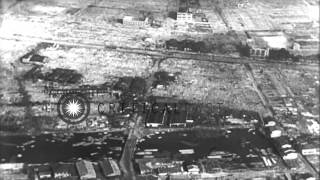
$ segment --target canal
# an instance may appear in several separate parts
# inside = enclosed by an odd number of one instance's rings
[[[223,155],[230,154],[233,162],[248,164],[248,165],[253,162],[262,162],[261,156],[278,158],[279,156],[274,149],[271,143],[261,134],[257,131],[250,129],[236,129],[228,130],[228,132],[215,130],[201,129],[196,129],[194,130],[172,132],[160,132],[146,136],[139,140],[135,156],[136,159],[153,158],[164,158],[169,157],[172,159],[187,161],[196,161],[200,159],[205,159],[212,155],[220,155],[223,151]]]
[[[42,134],[37,136],[23,135],[0,135],[0,157],[1,163],[15,162],[32,163],[61,162],[59,161],[66,162],[76,160],[82,158],[82,159],[95,160],[105,157],[111,157],[118,160],[121,156],[126,137],[123,132],[116,132],[108,133],[101,132],[97,133],[71,133],[49,134]]]

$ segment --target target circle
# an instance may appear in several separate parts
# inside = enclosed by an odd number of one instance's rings
[[[61,96],[58,102],[57,106],[58,116],[65,122],[69,124],[77,124],[82,122],[88,117],[90,110],[90,104],[88,100],[84,95],[77,93],[75,94],[65,94]]]

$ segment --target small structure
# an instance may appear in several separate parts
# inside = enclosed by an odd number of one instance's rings
[[[144,19],[146,20],[141,20],[137,19],[132,16],[125,16],[123,19],[123,24],[126,25],[135,26],[142,27],[148,25],[148,18]]]
[[[22,63],[29,63],[39,65],[43,65],[43,64],[48,62],[48,58],[47,57],[36,54],[35,54],[32,52],[31,52],[20,58]]]
[[[91,179],[95,179],[96,178],[96,174],[93,166],[91,162],[84,160],[76,162],[76,168],[79,174],[81,180]]]
[[[141,176],[142,175],[146,175],[151,174],[155,175],[164,176],[170,175],[170,176],[174,175],[178,175],[182,174],[183,170],[182,161],[174,161],[170,160],[167,158],[154,158],[150,159],[136,159],[136,163],[138,164]]]
[[[33,175],[33,178],[36,179],[42,180],[43,179],[51,179],[52,177],[52,171],[50,165],[46,164],[41,165],[31,166],[31,167],[33,170],[33,172],[31,171]]]
[[[293,160],[298,158],[298,154],[294,151],[296,150],[290,149],[284,151],[284,155],[282,156],[284,160]]]
[[[265,57],[269,56],[269,48],[258,48],[252,47],[250,50],[250,56],[255,57]]]
[[[52,164],[51,166],[53,173],[53,177],[56,179],[66,178],[71,179],[79,179],[79,177],[77,173],[76,167],[75,167],[74,163],[54,163],[56,164]]]
[[[299,38],[295,39],[293,44],[292,46],[292,50],[296,53],[294,54],[307,55],[317,54],[319,51],[319,39],[312,37],[307,38],[307,37],[305,38]]]
[[[192,165],[188,165],[187,167],[188,173],[193,174],[199,174],[200,170],[198,166],[193,164]]]
[[[301,47],[299,43],[295,42],[294,41],[292,49],[296,51],[300,51],[301,49]]]
[[[0,166],[0,171],[13,170],[19,170],[23,169],[24,164],[22,163],[1,163]]]
[[[269,131],[271,139],[272,138],[276,138],[281,137],[282,133],[281,129],[276,126],[269,126],[268,128],[267,126],[268,131]]]
[[[248,6],[249,4],[248,0],[243,0],[239,2],[238,1],[237,7],[240,8],[244,8]]]
[[[312,119],[308,119],[306,120],[307,122],[307,128],[309,132],[315,135],[319,135],[320,133],[320,125],[316,120]]]
[[[193,14],[188,12],[177,12],[177,22],[184,22],[182,23],[187,22],[193,22]]]
[[[166,164],[157,168],[156,171],[157,171],[159,176],[173,175],[177,175],[182,174],[181,166],[180,164],[176,164],[172,163],[173,164],[167,164],[169,165]]]
[[[43,179],[47,179],[50,178],[48,179],[52,178],[51,172],[49,171],[39,171],[38,174],[40,180]]]
[[[303,146],[302,149],[302,155],[320,155],[320,148],[314,145],[310,144],[307,144]]]

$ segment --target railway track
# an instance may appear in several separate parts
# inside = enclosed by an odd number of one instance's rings
[[[227,55],[219,55],[208,53],[198,53],[192,52],[176,51],[160,49],[152,49],[132,48],[126,47],[108,46],[103,43],[94,43],[96,44],[88,43],[80,43],[70,42],[58,40],[45,39],[36,37],[18,36],[4,37],[0,35],[0,39],[11,40],[25,41],[40,42],[44,42],[56,44],[64,46],[74,47],[91,48],[99,49],[112,50],[125,53],[139,54],[144,55],[165,58],[173,58],[185,60],[193,60],[213,62],[229,63],[242,64],[251,63],[255,63],[265,65],[276,65],[283,66],[289,68],[294,68],[314,70],[318,70],[319,64],[313,63],[297,63],[286,61],[269,60],[258,58],[238,57]]]

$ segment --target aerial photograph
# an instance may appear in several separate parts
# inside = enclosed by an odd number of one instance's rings
[[[320,152],[319,87],[320,51],[319,0],[0,0],[0,180],[320,180]]]

